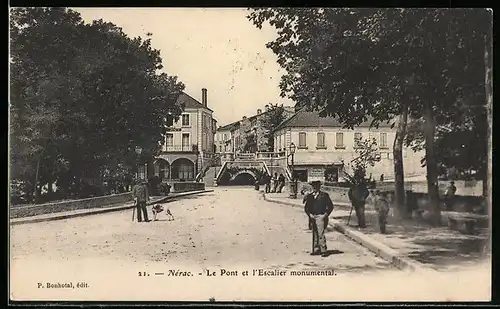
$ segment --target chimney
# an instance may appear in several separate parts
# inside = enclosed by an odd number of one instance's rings
[[[208,107],[207,104],[207,90],[206,88],[202,88],[202,103],[204,107]]]
[[[257,109],[257,115],[261,114],[262,110],[261,109]]]
[[[243,115],[242,120],[244,120],[248,117],[244,116]]]

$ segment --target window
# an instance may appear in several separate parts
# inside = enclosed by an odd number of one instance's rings
[[[190,121],[189,114],[183,114],[182,117],[182,126],[188,126],[190,125]]]
[[[355,133],[354,136],[354,146],[357,147],[358,147],[361,142],[362,138],[362,133]]]
[[[342,132],[338,132],[337,134],[336,132],[336,147],[339,148],[344,148],[343,138],[343,134]]]
[[[185,151],[186,151],[189,146],[189,134],[185,133],[183,133],[182,136],[182,150]]]
[[[182,164],[180,165],[179,166],[179,179],[193,179],[194,177],[194,165],[188,164]]]
[[[169,133],[167,133],[166,136],[166,146],[168,147],[172,147],[173,145],[173,134]]]
[[[299,132],[299,143],[298,147],[301,148],[306,148],[306,132]]]
[[[226,141],[227,139],[227,135],[225,132],[223,136],[223,141]]]
[[[380,133],[380,146],[381,148],[385,148],[389,147],[387,145],[387,133]]]
[[[323,132],[319,132],[318,134],[317,132],[317,148],[326,148],[325,145],[325,134]]]
[[[219,147],[219,152],[222,153],[223,152],[223,148],[221,144]]]

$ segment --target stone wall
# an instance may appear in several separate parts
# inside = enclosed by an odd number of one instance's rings
[[[177,193],[191,191],[205,190],[205,183],[201,182],[177,182],[173,183],[168,183],[172,186],[171,191],[175,193]]]
[[[128,193],[116,194],[84,199],[74,200],[36,205],[20,206],[10,206],[10,218],[16,218],[32,216],[58,212],[75,210],[80,209],[99,208],[117,204],[122,204],[133,200],[131,193],[127,192]]]
[[[466,212],[486,212],[486,206],[484,198],[480,196],[465,195],[457,194],[454,202],[453,211]],[[415,209],[429,209],[428,196],[426,192],[407,191],[407,200],[410,208]],[[339,202],[350,203],[348,196],[349,188],[322,185],[322,190],[328,193],[334,202]],[[298,198],[302,198],[301,192],[303,189],[310,192],[313,188],[307,183],[302,183],[298,182]],[[371,197],[369,197],[366,204],[371,204]],[[386,187],[388,190],[393,191],[393,187]]]

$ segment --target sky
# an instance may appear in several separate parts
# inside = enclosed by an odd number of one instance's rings
[[[148,32],[152,33],[152,46],[161,52],[163,71],[170,75],[176,75],[185,85],[185,92],[201,102],[201,88],[207,88],[208,107],[214,111],[214,118],[218,121],[218,125],[224,125],[239,120],[244,116],[248,117],[256,114],[257,109],[264,109],[266,104],[277,103],[292,106],[294,101],[280,97],[279,82],[281,76],[285,73],[276,62],[277,58],[270,49],[265,48],[265,44],[276,37],[275,29],[269,26],[258,29],[245,17],[250,11],[240,8],[72,8],[80,13],[85,22],[100,19],[116,24],[130,37],[145,36]]]

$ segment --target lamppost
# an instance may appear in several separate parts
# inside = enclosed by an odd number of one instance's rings
[[[140,156],[142,152],[142,147],[138,146],[136,146],[135,151],[137,155],[137,179],[139,180],[141,178],[140,175]]]
[[[289,154],[287,157],[287,158],[291,156],[291,170],[292,174],[291,191],[290,198],[296,199],[297,197],[297,180],[296,176],[294,172],[294,156],[296,149],[296,147],[294,143],[292,142],[289,147]]]

